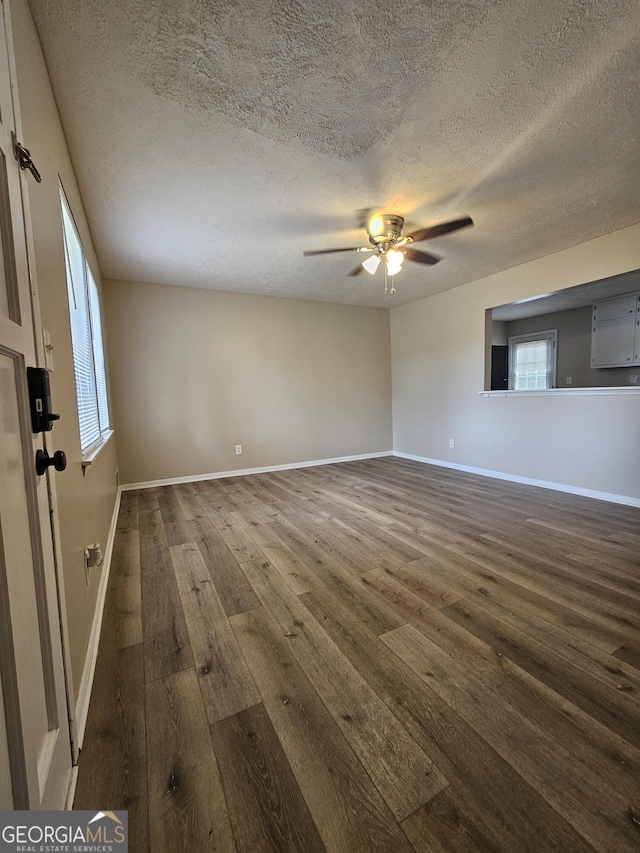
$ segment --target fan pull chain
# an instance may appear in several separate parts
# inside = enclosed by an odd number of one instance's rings
[[[389,294],[392,295],[396,293],[396,289],[394,285],[394,276],[389,277],[387,272],[386,260],[384,264],[384,269],[385,295]],[[389,289],[388,285],[388,281],[390,277],[391,281],[391,285]]]

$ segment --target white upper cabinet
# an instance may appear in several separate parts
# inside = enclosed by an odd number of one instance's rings
[[[596,368],[630,366],[640,364],[640,293],[632,293],[595,303],[593,307],[591,367]]]

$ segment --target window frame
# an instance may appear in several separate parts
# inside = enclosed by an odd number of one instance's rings
[[[81,238],[64,188],[60,181],[61,222],[73,360],[80,445],[83,469],[90,465],[113,434],[106,373],[106,358],[102,328],[102,311],[99,291],[95,278],[87,260]],[[81,281],[82,290],[79,292],[71,258],[70,237],[74,238],[75,267],[81,261],[82,266]],[[83,444],[83,435],[89,430],[91,439]],[[79,296],[84,301],[79,315]]]
[[[557,328],[542,331],[510,336],[508,340],[509,352],[509,365],[508,390],[548,390],[556,388],[557,352]],[[546,372],[546,384],[544,388],[538,389],[519,389],[515,388],[516,380],[515,366],[516,362],[516,349],[519,344],[539,342],[540,341],[548,341],[552,344],[549,349],[549,356]]]

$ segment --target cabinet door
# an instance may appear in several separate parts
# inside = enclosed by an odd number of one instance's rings
[[[598,302],[593,305],[593,321],[597,322],[630,316],[636,313],[638,297],[637,293],[633,293],[618,297]]]
[[[634,341],[637,318],[635,314],[631,316],[603,321],[594,325],[592,331],[592,338],[591,367],[601,367],[628,366],[634,363]]]

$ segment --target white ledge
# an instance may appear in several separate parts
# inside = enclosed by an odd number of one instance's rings
[[[487,390],[478,392],[480,396],[489,397],[513,397],[539,396],[558,395],[556,396],[571,395],[608,395],[637,394],[640,390],[640,386],[617,386],[613,387],[585,387],[544,389],[536,390]]]
[[[106,445],[115,432],[112,428],[103,434],[100,440],[90,447],[86,453],[82,456],[82,463],[83,473],[85,473]]]

